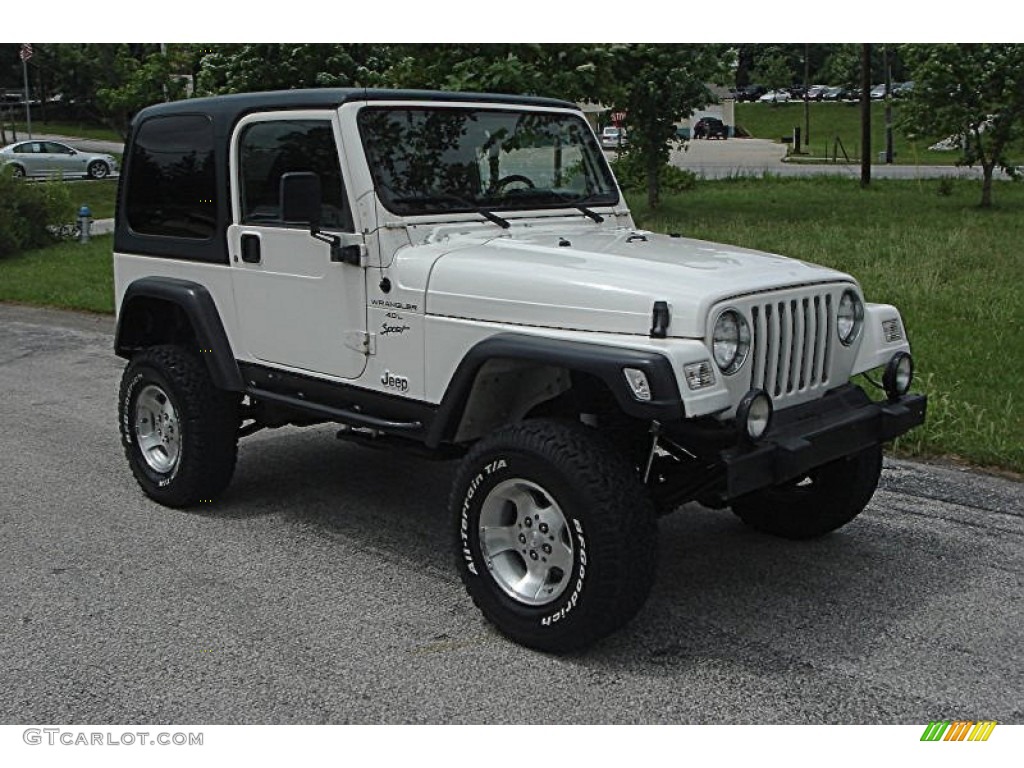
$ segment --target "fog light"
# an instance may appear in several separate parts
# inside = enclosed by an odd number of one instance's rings
[[[883,388],[890,399],[895,399],[907,393],[913,380],[913,364],[911,355],[905,352],[899,352],[894,355],[887,365],[883,377]]]
[[[736,420],[741,436],[753,442],[759,440],[769,429],[773,413],[773,407],[772,402],[767,392],[761,389],[753,389],[748,392],[740,402],[736,414]]]
[[[640,370],[626,367],[623,371],[626,379],[632,391],[633,396],[638,400],[643,401],[650,401],[652,396],[648,380],[645,373]]]

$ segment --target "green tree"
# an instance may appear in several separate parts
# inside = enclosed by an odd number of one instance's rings
[[[794,81],[794,71],[784,53],[777,48],[773,47],[764,51],[757,60],[755,68],[752,74],[755,81],[772,90],[784,89],[792,85]]]
[[[955,135],[961,137],[962,163],[971,166],[979,163],[983,172],[981,207],[991,207],[993,171],[998,167],[1015,176],[1017,170],[1008,156],[1012,143],[1024,134],[1024,44],[922,44],[904,46],[902,53],[911,70],[915,84],[903,111],[904,130],[932,136]]]
[[[392,46],[372,44],[309,44],[275,43],[213,46],[201,56],[197,84],[198,93],[211,94],[317,87],[376,87],[388,84],[386,74],[392,65]]]
[[[600,82],[596,95],[598,101],[625,113],[631,152],[639,154],[646,169],[648,205],[652,208],[658,207],[660,195],[659,183],[660,169],[668,162],[672,146],[677,140],[676,124],[700,108],[715,101],[707,83],[724,81],[728,74],[728,64],[733,59],[725,45],[643,44],[606,45],[599,60]]]

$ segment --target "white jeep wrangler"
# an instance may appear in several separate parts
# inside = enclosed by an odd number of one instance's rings
[[[882,443],[923,422],[926,398],[908,394],[913,369],[901,315],[892,306],[867,304],[851,276],[784,257],[637,230],[593,132],[574,105],[550,99],[459,93],[331,89],[236,95],[151,106],[134,119],[120,184],[114,260],[118,317],[116,352],[128,360],[119,395],[119,424],[127,460],[142,490],[162,504],[186,507],[222,494],[232,477],[239,439],[265,427],[336,422],[340,438],[392,448],[417,447],[462,462],[449,501],[453,550],[462,579],[476,604],[500,631],[526,646],[557,652],[583,647],[623,625],[643,605],[656,571],[656,516],[689,501],[732,510],[755,529],[790,538],[818,537],[850,521],[867,505],[879,479]],[[849,377],[883,367],[882,398],[873,402]]]

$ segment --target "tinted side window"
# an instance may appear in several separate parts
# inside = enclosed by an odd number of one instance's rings
[[[195,239],[207,239],[213,236],[216,226],[215,186],[212,123],[206,116],[194,115],[151,118],[141,125],[132,148],[126,199],[126,211],[129,225],[136,233]]]
[[[37,152],[36,145],[30,143],[27,143],[16,146],[15,151],[17,153],[28,154],[32,154]]]
[[[244,128],[239,141],[239,158],[242,224],[281,224],[279,201],[280,178],[285,172],[308,171],[319,174],[322,189],[321,223],[324,228],[352,229],[346,205],[338,152],[330,122],[325,120],[281,120],[254,123]]]
[[[42,142],[43,152],[54,154],[70,154],[70,147],[53,142]]]

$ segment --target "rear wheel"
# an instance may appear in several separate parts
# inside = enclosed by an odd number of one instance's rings
[[[600,434],[578,423],[538,420],[507,426],[480,441],[465,458],[455,480],[450,503],[455,523],[457,562],[460,575],[472,599],[491,623],[514,641],[546,652],[565,652],[589,645],[624,625],[643,605],[653,582],[656,563],[656,521],[649,497],[632,468]]]
[[[211,501],[229,484],[235,466],[239,423],[239,396],[215,388],[204,363],[195,354],[179,346],[163,345],[146,349],[136,355],[126,367],[121,384],[119,402],[119,421],[124,451],[135,478],[147,495],[166,506],[180,507]]]
[[[26,174],[25,170],[22,166],[15,164],[11,164],[11,170],[12,176],[15,178],[23,178]]]
[[[877,486],[882,466],[882,450],[880,445],[822,466],[789,483],[749,494],[732,502],[732,509],[746,524],[759,531],[789,539],[798,540],[816,538],[839,528],[854,519],[868,504]]]

